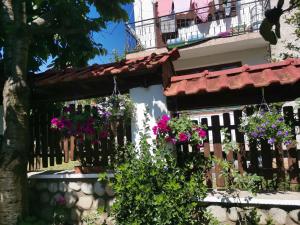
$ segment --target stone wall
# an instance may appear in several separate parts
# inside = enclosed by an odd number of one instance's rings
[[[114,193],[110,186],[106,184],[98,182],[96,173],[91,179],[91,176],[83,178],[62,178],[52,179],[51,175],[47,175],[42,179],[29,179],[30,191],[30,207],[32,214],[41,218],[49,221],[53,218],[56,199],[64,198],[67,211],[68,221],[74,225],[84,225],[81,220],[86,215],[96,211],[99,207],[105,210],[98,219],[97,224],[101,224],[105,221],[107,225],[114,225],[114,220],[107,215],[114,201]],[[300,224],[300,193],[293,192],[261,194],[249,198],[248,194],[241,195],[242,197],[238,199],[232,199],[228,197],[223,198],[221,191],[208,195],[204,202],[211,214],[222,224],[228,225],[241,224],[240,222],[242,217],[256,207],[258,215],[260,215],[260,225],[266,225],[269,218],[272,218],[275,225],[295,225]],[[256,204],[251,203],[256,202]]]
[[[36,180],[29,180],[30,189],[30,209],[33,215],[40,217],[42,219],[49,221],[53,218],[56,199],[63,197],[66,201],[67,215],[69,217],[68,221],[75,225],[79,225],[83,224],[81,221],[82,216],[97,210],[99,208],[103,208],[108,212],[114,200],[114,193],[110,186],[99,182],[95,179],[74,179],[70,180],[58,179],[53,179],[49,180],[45,179],[38,179]],[[102,224],[105,220],[107,225],[113,224],[112,218],[108,217],[107,213],[103,212],[97,224]]]
[[[268,220],[272,219],[273,224],[278,225],[296,225],[300,224],[300,209],[292,207],[285,208],[281,208],[273,206],[264,207],[260,206],[256,206],[257,215],[259,215],[260,217],[259,225],[267,225]],[[241,221],[245,214],[249,214],[249,212],[255,207],[242,207],[244,208],[233,206],[229,206],[225,204],[218,205],[211,205],[207,207],[207,210],[210,211],[213,216],[222,224],[231,225],[240,224],[239,221]]]

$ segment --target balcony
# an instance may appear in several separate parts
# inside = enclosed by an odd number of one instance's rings
[[[211,5],[209,7],[199,8],[179,13],[175,13],[168,16],[154,18],[126,24],[126,51],[130,53],[151,49],[157,49],[165,47],[169,48],[198,45],[212,39],[225,38],[236,36],[258,31],[263,18],[264,18],[264,11],[270,7],[269,0],[259,0],[255,1],[247,0],[230,0],[232,1],[225,4]],[[200,14],[209,14],[205,23]]]

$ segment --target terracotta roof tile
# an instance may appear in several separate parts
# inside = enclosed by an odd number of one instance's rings
[[[74,69],[70,68],[60,71],[50,70],[40,74],[34,75],[33,79],[34,85],[39,86],[52,85],[57,83],[88,79],[92,77],[97,77],[109,75],[116,75],[124,73],[141,73],[145,70],[155,69],[169,60],[175,60],[179,57],[179,53],[177,49],[173,49],[172,51],[166,53],[158,54],[153,53],[148,56],[134,59],[127,60],[123,60],[119,62],[102,65],[94,65],[83,68],[78,69]]]
[[[209,93],[214,92],[218,92],[224,90],[235,90],[252,87],[255,88],[265,87],[276,84],[282,85],[293,84],[300,81],[300,59],[286,59],[286,60],[274,63],[270,63],[250,66],[246,65],[236,68],[226,70],[210,72],[206,71],[200,73],[181,76],[175,76],[171,78],[171,85],[164,92],[166,96],[188,95]]]

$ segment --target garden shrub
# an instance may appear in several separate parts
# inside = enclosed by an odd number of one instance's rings
[[[210,216],[205,213],[205,209],[199,201],[207,195],[207,189],[204,183],[204,174],[205,166],[192,171],[194,164],[200,164],[205,165],[205,161],[198,156],[195,160],[201,160],[196,163],[191,157],[178,167],[178,163],[175,148],[167,142],[159,141],[154,144],[149,144],[149,137],[147,133],[150,129],[145,122],[146,133],[142,135],[138,152],[134,146],[128,147],[131,157],[123,164],[118,167],[116,171],[113,186],[116,196],[116,201],[113,206],[112,213],[115,218],[117,224],[122,225],[175,225],[209,224]]]

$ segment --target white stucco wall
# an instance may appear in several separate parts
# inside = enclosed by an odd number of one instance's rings
[[[296,11],[286,12],[283,16],[282,15],[280,20],[281,26],[281,39],[279,39],[277,44],[275,45],[271,45],[271,51],[272,59],[277,60],[283,59],[282,58],[281,53],[285,53],[292,54],[296,57],[300,57],[300,56],[299,52],[295,51],[291,51],[289,50],[285,47],[288,43],[292,43],[293,44],[297,43],[296,36],[294,33],[296,28],[296,27],[290,25],[285,22],[287,17],[288,18]],[[270,1],[271,5],[271,8],[276,7],[277,3],[278,0],[272,0]],[[284,1],[284,4],[283,9],[285,9],[289,7],[289,1]],[[298,42],[298,47],[299,45],[299,40]]]
[[[173,62],[175,69],[176,70],[181,70],[193,68],[202,67],[221,64],[236,62],[237,62],[241,61],[243,65],[244,64],[252,65],[265,63],[268,62],[269,58],[269,53],[267,47],[266,47],[261,48],[249,49],[243,51],[227,52],[228,53],[210,55],[196,58],[191,58],[184,60],[178,59],[177,61]]]
[[[166,104],[166,98],[163,94],[163,89],[162,85],[154,85],[147,88],[142,88],[140,87],[131,89],[129,93],[130,93],[130,97],[134,104],[136,109],[134,118],[132,120],[132,142],[136,144],[139,142],[140,138],[139,132],[144,131],[144,124],[145,118],[144,114],[147,110],[149,118],[149,125],[151,129],[155,126],[157,119],[161,117],[163,114],[167,114],[168,112]],[[149,134],[153,137],[152,129]]]

